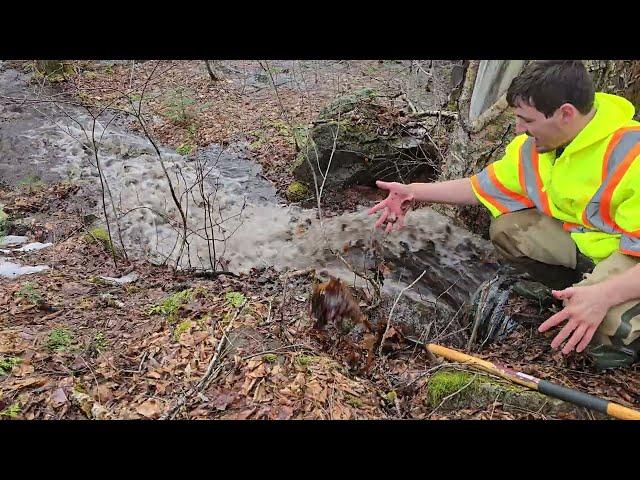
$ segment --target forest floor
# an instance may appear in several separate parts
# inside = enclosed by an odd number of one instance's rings
[[[434,360],[391,328],[380,350],[370,351],[370,335],[351,343],[337,324],[318,329],[308,307],[313,285],[313,271],[279,272],[269,267],[235,277],[222,274],[213,279],[121,257],[114,260],[110,243],[76,211],[86,199],[76,184],[65,182],[52,184],[32,183],[0,188],[0,201],[8,217],[9,235],[25,235],[30,242],[52,242],[46,249],[24,252],[5,241],[5,262],[16,258],[21,264],[50,266],[48,270],[15,278],[0,277],[0,419],[134,419],[138,418],[231,419],[547,419],[598,418],[593,413],[529,392],[462,364]],[[166,102],[152,103],[155,135],[167,146],[192,150],[214,143],[249,140],[254,159],[263,165],[265,175],[282,192],[292,180],[287,166],[296,155],[291,133],[282,125],[281,107],[290,113],[291,122],[306,124],[340,90],[370,86],[374,74],[383,88],[399,88],[398,71],[407,65],[392,63],[384,70],[379,62],[336,62],[336,69],[346,74],[329,76],[324,69],[307,68],[307,81],[319,87],[275,92],[270,83],[237,80],[233,72],[261,71],[249,62],[227,62],[221,81],[211,82],[201,62],[176,62],[157,89],[188,88],[201,105],[209,103],[195,118],[196,127],[170,121]],[[640,408],[639,366],[598,374],[581,355],[564,356],[549,349],[550,337],[522,324],[506,339],[476,354],[517,370],[636,408]],[[108,82],[124,84],[130,79],[128,65],[116,64],[93,69],[94,75],[79,74],[72,80],[83,90],[99,96]],[[386,299],[378,308],[378,316],[387,317],[394,299]],[[355,190],[350,208],[358,208],[359,194]],[[131,274],[129,283],[112,280]],[[145,62],[136,68],[153,68],[153,62]]]

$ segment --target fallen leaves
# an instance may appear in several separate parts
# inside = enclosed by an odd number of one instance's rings
[[[150,399],[135,407],[135,411],[141,415],[147,418],[152,419],[158,418],[162,412],[164,408],[163,404],[160,400],[156,399]]]
[[[49,401],[54,408],[58,408],[67,403],[68,399],[63,389],[62,388],[58,388],[54,390],[49,399]]]
[[[34,236],[57,230],[56,237],[66,239],[50,249],[32,253],[56,268],[38,279],[38,287],[59,310],[48,315],[18,303],[14,294],[21,286],[20,282],[0,281],[0,311],[13,312],[0,314],[0,354],[23,359],[0,378],[0,405],[22,418],[159,418],[202,378],[219,342],[230,308],[225,293],[241,291],[249,301],[247,312],[238,318],[219,364],[220,371],[208,386],[188,400],[178,418],[288,419],[425,418],[430,412],[423,406],[427,364],[423,357],[402,354],[401,334],[392,325],[383,342],[389,356],[366,375],[348,369],[347,347],[329,348],[314,335],[306,308],[310,284],[306,277],[289,285],[288,301],[279,320],[280,272],[261,268],[239,279],[204,280],[164,268],[134,264],[139,277],[134,288],[116,288],[90,280],[102,276],[118,278],[126,272],[114,268],[108,254],[96,245],[82,241],[82,226],[60,206],[68,206],[77,187],[58,185],[27,195],[22,192],[0,192],[0,197],[10,214],[46,213],[46,220],[31,225]],[[185,82],[201,100],[214,102],[204,113],[195,141],[199,146],[244,135],[255,141],[271,121],[271,134],[251,150],[265,167],[266,176],[280,186],[290,182],[289,164],[296,152],[288,137],[272,127],[280,109],[268,88],[255,96],[242,96],[243,102],[185,70],[175,69],[153,87],[162,88]],[[486,354],[510,363],[516,370],[531,363],[531,371],[541,378],[557,377],[587,391],[633,405],[639,403],[638,368],[606,376],[587,376],[589,369],[573,360],[559,357],[557,363],[545,348],[529,343],[530,336],[518,333]],[[181,305],[175,324],[162,315],[147,315],[148,309],[175,293],[174,285],[184,284],[203,293]],[[454,412],[438,411],[433,418],[529,418],[532,414],[506,413],[499,401],[487,409],[465,409]],[[323,102],[323,96],[310,96],[310,105],[295,112],[299,98],[283,87],[282,101],[300,124],[313,117]],[[73,332],[74,342],[69,352],[51,353],[42,347],[49,331],[58,325]],[[186,128],[166,123],[152,126],[162,142],[176,147],[186,140]],[[101,73],[84,86],[120,86],[127,73],[116,66],[113,77]],[[363,351],[375,349],[376,335],[366,333],[359,344]],[[90,348],[99,331],[107,341],[100,351]],[[149,112],[162,115],[161,100]],[[306,226],[299,226],[295,235],[305,235]],[[151,63],[138,65],[143,72],[153,67]],[[175,332],[182,321],[185,330]],[[105,91],[96,94],[106,100]]]

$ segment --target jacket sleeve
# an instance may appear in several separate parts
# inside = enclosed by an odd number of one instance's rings
[[[490,212],[494,218],[502,214],[534,207],[534,203],[528,198],[524,184],[524,180],[519,156],[520,148],[527,139],[526,135],[520,135],[510,142],[506,148],[504,156],[499,160],[489,165],[479,173],[471,177],[471,182],[474,193],[478,199]]]

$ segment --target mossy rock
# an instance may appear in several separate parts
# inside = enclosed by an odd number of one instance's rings
[[[377,100],[378,96],[371,89],[364,89],[344,95],[322,110],[308,133],[307,139],[301,146],[301,150],[292,165],[292,173],[298,180],[309,184],[313,182],[313,167],[317,178],[322,178],[328,170],[325,187],[333,190],[355,185],[374,186],[377,179],[407,182],[419,179],[425,181],[434,175],[431,159],[436,157],[431,142],[405,129],[399,118],[399,113],[390,106]]]
[[[102,244],[106,250],[112,253],[115,253],[115,248],[109,237],[109,233],[105,229],[98,227],[91,229],[88,235],[85,236],[85,240],[90,243],[96,242]]]
[[[366,87],[361,89],[350,92],[338,98],[328,106],[322,109],[319,114],[319,119],[324,119],[333,118],[351,111],[361,103],[370,101],[378,96],[374,90]]]
[[[36,71],[39,75],[44,76],[53,82],[58,82],[66,80],[66,76],[71,75],[74,73],[73,65],[69,62],[58,60],[39,60],[35,62],[35,67]]]
[[[289,185],[286,193],[287,199],[292,202],[298,202],[307,199],[310,195],[310,190],[303,182],[295,181]]]
[[[0,238],[1,238],[7,235],[9,230],[9,219],[8,215],[4,212],[3,206],[4,205],[0,204]]]
[[[503,410],[520,413],[528,411],[551,416],[562,414],[571,414],[578,418],[588,418],[586,409],[577,406],[539,393],[516,384],[498,379],[476,372],[447,369],[442,369],[431,377],[427,385],[427,395],[426,401],[430,407],[434,408],[438,407],[442,410],[455,410],[471,408],[492,408],[494,402],[501,402]],[[605,415],[591,412],[597,418],[607,418]]]
[[[478,387],[473,374],[465,371],[447,370],[441,370],[430,378],[427,389],[428,399],[429,405],[435,407],[452,394],[461,400],[473,395],[473,394]]]

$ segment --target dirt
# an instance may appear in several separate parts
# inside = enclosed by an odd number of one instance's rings
[[[22,234],[54,243],[51,248],[20,254],[19,261],[28,264],[48,264],[51,270],[10,280],[0,279],[0,356],[5,371],[0,377],[0,409],[3,418],[47,419],[118,418],[160,418],[171,413],[184,397],[184,407],[175,411],[175,418],[236,418],[249,419],[332,418],[336,419],[393,418],[579,418],[571,414],[545,415],[524,409],[514,413],[498,403],[484,408],[437,409],[428,403],[428,379],[444,365],[432,362],[421,350],[406,342],[392,328],[380,356],[376,354],[367,370],[367,334],[342,333],[338,325],[328,324],[325,330],[316,328],[307,300],[313,286],[313,275],[307,272],[289,277],[285,291],[283,274],[267,267],[236,278],[225,276],[209,279],[136,261],[129,263],[121,259],[116,267],[104,244],[89,239],[83,219],[70,213],[79,200],[72,185],[60,184],[27,193],[23,188],[0,191],[0,202],[13,205],[9,215],[23,225]],[[579,355],[566,358],[549,350],[549,338],[534,333],[531,327],[519,327],[509,338],[478,356],[503,362],[513,368],[633,407],[639,406],[638,367],[598,375]],[[220,352],[211,382],[201,389],[196,388],[216,353],[223,335],[231,340]],[[99,276],[119,277],[133,271],[139,276],[136,281],[119,287],[99,280]],[[192,292],[171,311],[166,299],[185,290]],[[390,304],[380,305],[378,315],[388,315]],[[49,208],[49,198],[58,198],[55,208]],[[237,305],[247,300],[241,312]]]
[[[392,321],[380,351],[370,348],[373,336],[359,327],[347,332],[337,323],[319,329],[310,313],[309,297],[315,281],[313,271],[289,272],[266,267],[236,276],[218,275],[213,278],[130,259],[114,258],[108,244],[90,233],[95,223],[95,200],[72,182],[32,183],[1,187],[0,201],[11,220],[10,235],[25,235],[32,241],[54,243],[43,250],[10,254],[9,259],[25,265],[47,265],[51,269],[13,279],[0,278],[0,418],[39,419],[133,418],[238,419],[447,419],[510,419],[583,418],[579,412],[545,413],[524,408],[514,411],[494,399],[482,407],[439,408],[429,403],[429,379],[448,364],[436,361],[405,339]],[[307,124],[339,91],[375,84],[385,93],[409,86],[412,93],[431,85],[435,95],[415,94],[418,108],[438,108],[447,98],[432,82],[407,81],[408,62],[269,62],[278,92],[257,62],[241,61],[215,65],[221,80],[212,83],[202,62],[135,63],[134,84],[157,67],[164,72],[149,89],[153,133],[162,143],[176,149],[189,145],[193,153],[214,143],[248,142],[254,159],[263,166],[264,174],[282,194],[293,179],[288,169],[296,153],[291,131],[283,126],[283,106],[292,124]],[[566,357],[550,349],[551,336],[537,333],[534,325],[521,325],[503,341],[477,354],[520,371],[639,409],[638,366],[606,373],[597,373],[584,357],[576,354]],[[56,87],[76,96],[84,95],[103,102],[115,87],[127,88],[132,78],[130,62],[76,62],[76,73]],[[329,202],[329,215],[353,209],[378,196],[376,191],[352,188]],[[368,296],[360,295],[363,309],[372,318],[388,320],[394,298],[386,298],[375,307]],[[198,102],[186,104],[187,114],[177,119],[174,100],[180,89]],[[136,281],[119,286],[100,280],[101,276],[119,278],[134,272]],[[28,71],[30,62],[4,62]],[[443,337],[441,344],[457,347]],[[453,364],[456,369],[469,370],[465,365]]]

